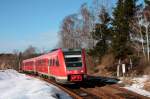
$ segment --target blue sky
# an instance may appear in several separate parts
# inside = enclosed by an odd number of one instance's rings
[[[22,51],[30,45],[32,45],[40,49],[46,49],[46,50],[54,48],[56,46],[58,38],[57,33],[59,30],[60,25],[62,21],[65,16],[74,13],[76,13],[79,9],[82,3],[86,2],[90,3],[89,0],[0,0],[0,53],[5,52],[11,52],[15,49],[21,51]]]
[[[57,45],[58,37],[57,33],[59,30],[60,25],[64,17],[70,14],[78,12],[81,5],[82,4],[86,2],[86,3],[91,4],[93,0],[0,0],[0,53],[4,53],[2,52],[8,53],[14,51],[12,50],[17,50],[22,51],[28,47],[30,45],[37,47],[40,50],[44,49],[48,50],[53,48]]]

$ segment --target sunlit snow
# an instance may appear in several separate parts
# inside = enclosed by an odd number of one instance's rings
[[[132,91],[142,95],[145,96],[150,97],[150,92],[143,89],[144,85],[145,82],[150,79],[150,76],[146,75],[143,75],[145,76],[133,78],[132,81],[133,79],[133,84],[130,86],[127,85],[125,88]]]
[[[41,81],[37,79],[19,73],[14,70],[8,70],[2,71],[1,69],[0,74],[0,99],[59,99],[71,99],[71,97],[67,94],[58,88],[54,86],[43,81]]]

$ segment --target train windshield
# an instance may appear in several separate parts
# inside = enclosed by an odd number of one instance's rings
[[[67,68],[68,67],[81,67],[82,65],[81,51],[67,51],[69,52],[64,52],[64,55]]]

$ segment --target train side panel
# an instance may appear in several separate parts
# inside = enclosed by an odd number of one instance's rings
[[[33,66],[35,66],[35,62],[34,59],[26,59],[28,60],[24,60],[22,63],[22,67],[23,71],[27,71],[30,72],[35,71],[35,67]]]
[[[53,64],[53,65],[49,67],[50,75],[54,77],[55,79],[60,81],[61,80],[67,80],[67,76],[66,71],[64,64],[64,60],[62,51],[61,50],[57,50],[59,51],[52,53],[55,54],[51,56],[50,59],[50,60],[54,61],[52,60],[55,60],[55,64]]]
[[[48,58],[44,57],[39,57],[41,58],[36,58],[35,64],[36,68],[36,71],[39,73],[48,75]]]

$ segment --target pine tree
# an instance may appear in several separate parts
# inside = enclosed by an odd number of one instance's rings
[[[130,22],[132,19],[135,13],[136,9],[136,1],[138,0],[118,0],[116,8],[114,9],[113,16],[114,17],[112,22],[113,32],[112,46],[114,53],[117,59],[118,58],[125,58],[126,56],[127,55],[131,53],[130,46],[130,28],[129,26]]]
[[[148,4],[150,7],[150,0],[144,0],[147,6]]]
[[[97,42],[95,46],[92,51],[93,53],[91,54],[94,54],[99,57],[101,58],[107,51],[108,47],[108,44],[110,36],[110,30],[108,24],[109,26],[110,20],[111,20],[109,15],[105,8],[103,6],[99,16],[100,22],[101,23],[97,23],[95,26],[95,28],[92,33],[93,39],[95,39]]]

